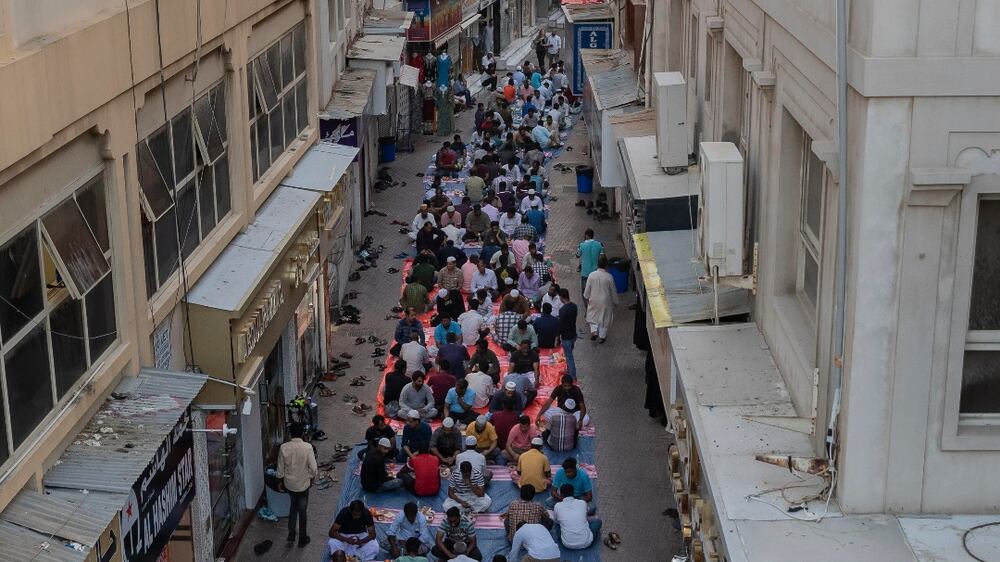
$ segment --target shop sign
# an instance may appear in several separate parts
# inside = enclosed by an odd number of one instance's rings
[[[119,536],[121,532],[121,528],[119,515],[116,514],[108,526],[90,551],[85,562],[122,562],[121,545],[119,541]]]
[[[155,455],[132,488],[127,502],[120,513],[123,562],[152,562],[158,560],[181,519],[195,493],[193,443],[190,428],[190,410],[186,410],[167,437],[158,448]]]
[[[407,39],[411,41],[429,41],[431,38],[431,15],[430,0],[408,0],[406,3],[406,10],[414,12],[414,18],[410,27],[407,32]]]
[[[344,119],[320,119],[320,136],[325,141],[346,146],[356,147],[360,147],[359,140],[359,117]],[[359,151],[359,154],[355,156],[353,162],[358,162],[360,155],[363,151]]]
[[[309,231],[301,236],[293,254],[290,259],[290,264],[291,274],[293,281],[293,289],[298,287],[304,278],[308,264],[317,251],[320,245],[320,237],[317,231]]]
[[[431,32],[430,37],[432,40],[442,36],[447,32],[461,23],[462,19],[462,0],[431,0]]]
[[[253,311],[250,318],[241,326],[237,337],[236,362],[241,363],[246,361],[270,324],[277,314],[283,302],[284,297],[282,287],[282,280],[276,279],[263,292],[257,306]]]
[[[577,94],[582,92],[585,78],[581,54],[581,49],[611,49],[612,22],[598,22],[597,23],[575,24],[574,29],[573,68],[573,92]]]

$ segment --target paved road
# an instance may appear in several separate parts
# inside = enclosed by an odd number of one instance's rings
[[[635,302],[635,294],[631,292],[622,295],[613,328],[603,346],[586,338],[581,314],[580,333],[585,336],[577,343],[576,356],[579,376],[597,429],[597,461],[599,468],[598,513],[603,519],[605,529],[620,532],[624,543],[616,552],[604,547],[601,559],[610,562],[668,562],[681,543],[680,535],[660,512],[673,505],[666,466],[669,436],[642,408],[644,389],[643,354],[632,345],[633,312],[627,306]],[[389,167],[394,179],[407,183],[375,195],[375,206],[389,217],[367,217],[364,232],[387,247],[377,270],[361,271],[361,279],[348,285],[361,294],[352,304],[362,310],[361,325],[341,325],[335,335],[335,351],[353,353],[351,376],[363,374],[375,379],[380,373],[369,357],[372,345],[354,346],[355,337],[372,335],[391,340],[394,322],[384,320],[399,292],[400,276],[385,271],[401,262],[390,257],[408,248],[408,241],[390,221],[395,218],[409,223],[422,196],[421,179],[417,177],[444,138],[415,135],[415,153],[401,154]],[[598,239],[605,240],[609,256],[624,256],[618,221],[596,222],[578,206],[574,173],[551,172],[552,193],[559,199],[552,204],[546,248],[557,263],[557,274],[570,289],[575,302],[581,303],[574,253],[586,227],[594,228]],[[311,491],[308,528],[313,541],[304,548],[285,548],[286,523],[253,522],[243,538],[236,560],[322,561],[327,533],[335,513],[340,492],[339,483],[329,488]],[[335,443],[354,443],[362,438],[370,418],[354,416],[341,398],[346,393],[359,396],[362,402],[375,404],[376,383],[360,388],[349,387],[349,378],[327,384],[337,391],[337,397],[319,398],[321,427],[331,438],[317,444],[320,463],[331,457]],[[585,127],[579,123],[567,143],[575,149],[564,151],[557,161],[571,166],[591,162],[586,149]],[[275,544],[265,556],[255,556],[252,546],[268,538]],[[460,130],[471,129],[471,115],[467,112],[459,115]],[[339,463],[336,477],[343,477],[344,465]]]

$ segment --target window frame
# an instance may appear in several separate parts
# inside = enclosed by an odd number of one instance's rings
[[[194,165],[192,170],[183,177],[174,179],[174,185],[167,185],[171,203],[156,217],[140,183],[140,198],[142,202],[142,225],[145,267],[144,272],[147,291],[147,300],[151,300],[178,270],[181,259],[188,259],[212,233],[232,210],[232,190],[230,185],[226,190],[229,195],[229,206],[220,214],[218,176],[216,169],[223,166],[230,168],[231,130],[229,124],[230,90],[226,79],[222,78],[205,87],[193,101],[184,105],[182,109],[144,138],[140,139],[136,146],[137,153],[147,149],[155,163],[157,158],[149,141],[165,130],[168,138],[167,145],[171,147],[169,158],[173,169],[176,165],[174,130],[173,124],[186,112],[190,119],[191,148]],[[172,243],[176,246],[177,258],[170,260],[175,264],[167,273],[161,272],[160,253],[163,248],[160,244],[168,244],[172,242],[157,241],[157,227],[162,221],[173,222],[175,214],[180,211],[181,202],[178,196],[185,189],[195,189],[194,232],[177,222]],[[213,201],[214,224],[205,231],[202,222],[202,202]],[[207,100],[213,119],[212,123],[205,132],[198,116],[197,108]],[[221,140],[221,150],[213,159],[211,141],[217,131]],[[183,251],[187,238],[193,233],[197,240],[186,256]],[[210,178],[212,197],[207,200],[202,193],[207,187],[204,182],[205,178]],[[215,110],[221,111],[221,125],[217,125],[219,118]],[[226,173],[226,181],[231,181],[231,173]],[[182,239],[179,244],[177,240],[178,233]],[[221,102],[217,101],[221,94]]]
[[[247,67],[252,76],[248,81],[251,88],[248,92],[249,118],[251,175],[254,185],[264,178],[274,165],[309,127],[308,118],[305,127],[297,128],[298,102],[296,94],[297,88],[308,80],[309,70],[308,38],[304,21],[300,21],[269,43],[252,56]],[[278,69],[278,76],[270,78],[275,81],[276,91],[274,106],[268,109],[264,69],[269,66]],[[294,77],[286,81],[281,74],[284,66],[280,60],[281,44],[286,41],[289,45],[290,63]],[[286,100],[290,97],[294,123],[297,129],[292,136],[284,132]],[[304,48],[300,54],[296,48],[296,37],[300,33]],[[277,65],[270,65],[270,57],[276,53],[279,58]],[[261,150],[261,135],[268,140],[267,149]],[[279,137],[280,144],[276,145],[271,138],[273,132]],[[271,123],[272,115],[277,115],[279,123],[275,125]],[[303,60],[300,74],[298,57],[301,53]],[[265,166],[261,165],[265,157],[267,162]],[[308,116],[308,95],[306,105]],[[277,146],[282,149],[275,152]]]
[[[975,177],[960,195],[956,219],[958,223],[955,260],[954,295],[951,314],[951,336],[946,373],[944,419],[942,426],[942,449],[954,451],[973,450],[995,451],[1000,449],[1000,413],[962,413],[961,408],[961,399],[964,380],[965,355],[967,351],[1000,351],[1000,330],[969,330],[969,324],[979,216],[979,202],[985,199],[1000,200],[1000,183],[988,176]]]
[[[36,257],[38,261],[37,281],[42,289],[42,307],[10,336],[0,336],[0,407],[3,411],[3,424],[0,430],[4,432],[7,450],[0,453],[4,459],[1,465],[15,458],[18,450],[28,442],[28,437],[38,429],[44,420],[65,405],[64,400],[120,343],[120,316],[114,293],[114,268],[112,235],[113,219],[108,207],[110,190],[106,167],[95,167],[87,170],[66,188],[64,197],[47,205],[39,214],[23,225],[9,238],[0,242],[0,248],[25,235],[29,229],[33,229]],[[99,281],[78,298],[67,285],[49,286],[46,271],[47,262],[64,278],[66,273],[58,271],[65,267],[53,254],[42,225],[43,218],[59,207],[71,201],[83,211],[78,201],[80,194],[94,186],[95,179],[103,190],[105,224],[108,231],[108,249],[101,249],[110,269]],[[38,328],[43,329],[43,338],[46,345],[51,402],[51,407],[20,443],[15,443],[8,381],[7,360],[10,353],[29,340]],[[52,332],[53,316],[70,300],[79,300],[80,336],[84,340],[83,350],[84,368],[60,395],[54,337],[60,337]],[[88,298],[106,282],[112,285],[112,311],[115,337],[96,355],[91,345],[93,339],[110,334],[91,334]],[[93,226],[88,221],[87,226],[92,232]]]
[[[827,169],[824,163],[815,156],[812,150],[813,140],[803,128],[802,149],[800,160],[799,207],[796,232],[796,254],[795,293],[806,312],[808,318],[815,326],[818,313],[820,288],[823,262],[823,234],[825,226],[826,196],[829,186]],[[821,165],[821,177],[819,187],[819,222],[817,232],[813,232],[808,222],[808,205],[810,190],[809,183],[812,163]],[[815,293],[811,299],[806,286],[806,260],[812,260],[816,265],[816,280]]]
[[[688,67],[688,77],[690,81],[694,83],[696,93],[697,91],[698,51],[698,40],[699,36],[698,31],[698,17],[697,13],[690,9],[689,3],[688,32],[687,45],[688,53],[687,59]]]

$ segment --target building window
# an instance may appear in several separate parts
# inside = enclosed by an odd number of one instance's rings
[[[308,125],[308,103],[307,98],[305,32],[304,24],[299,24],[254,58],[251,63],[252,73],[252,89],[248,90],[250,107],[251,155],[254,182],[264,175],[271,166]]]
[[[825,167],[812,150],[812,140],[803,131],[801,165],[801,192],[798,235],[798,265],[796,291],[814,321],[818,300],[822,223],[823,215]]]
[[[696,76],[698,65],[698,20],[697,15],[692,14],[690,19],[689,30],[688,64],[688,75],[693,83],[697,84]]]
[[[0,366],[5,390],[0,433],[0,463],[8,459],[56,406],[117,340],[111,252],[103,174],[98,174],[83,185],[74,194],[0,246]]]
[[[229,182],[228,146],[225,84],[221,81],[137,145],[138,174],[144,214],[142,225],[147,293],[150,298],[177,270],[181,258],[187,258],[231,209],[231,192]]]
[[[705,74],[705,82],[704,101],[709,103],[712,99],[713,86],[715,70],[715,62],[716,40],[711,33],[706,36],[706,56],[705,61],[706,65]]]
[[[978,202],[975,227],[975,245],[972,268],[972,281],[965,351],[962,372],[962,386],[960,404],[960,414],[1000,414],[1000,285],[996,284],[1000,276],[1000,198],[981,198]]]
[[[335,43],[337,39],[337,35],[339,31],[339,21],[338,0],[327,0],[328,14],[328,21],[329,37],[330,43]]]

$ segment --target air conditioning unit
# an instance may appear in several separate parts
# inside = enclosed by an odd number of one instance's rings
[[[686,116],[687,112],[686,101],[687,87],[683,75],[679,72],[659,72],[654,74],[657,104],[656,112],[657,156],[662,168],[684,168],[688,167],[687,132]]]
[[[729,142],[702,142],[699,146],[699,163],[701,175],[701,224],[700,228],[701,252],[710,274],[718,267],[718,277],[743,276],[743,241],[744,219],[743,157],[735,145]]]

